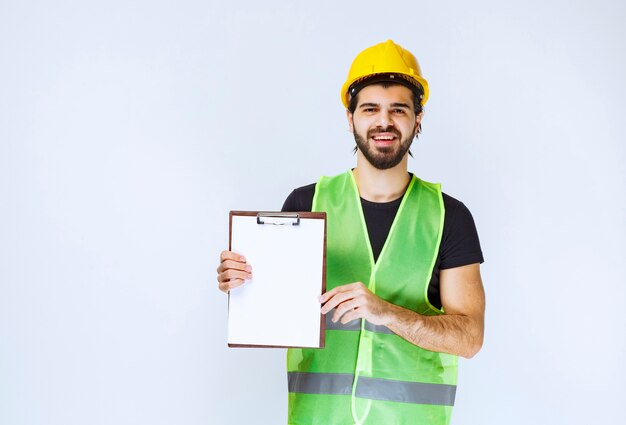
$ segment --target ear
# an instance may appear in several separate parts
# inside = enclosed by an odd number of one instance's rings
[[[421,112],[415,116],[415,129],[413,132],[413,137],[415,138],[419,134],[422,122],[422,118],[424,115],[424,111]]]
[[[351,133],[354,133],[353,120],[353,115],[347,108],[346,111],[346,116],[348,121],[349,127]]]
[[[416,120],[415,125],[418,126],[420,124],[423,117],[423,111],[422,111],[417,115],[416,116]]]
[[[415,131],[413,137],[414,137],[418,134],[420,127],[421,121],[423,117],[423,111],[416,115],[415,122]]]

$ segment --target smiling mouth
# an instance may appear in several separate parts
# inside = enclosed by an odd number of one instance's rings
[[[373,140],[376,145],[385,146],[391,145],[392,144],[397,140],[397,136],[393,134],[387,133],[383,134],[376,134],[371,136],[371,140]]]

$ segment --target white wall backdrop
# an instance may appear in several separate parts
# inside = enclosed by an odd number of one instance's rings
[[[626,53],[626,3],[619,1],[395,1],[310,2],[124,1],[0,1],[0,424],[284,424],[287,408],[284,350],[232,350],[226,347],[226,297],[216,289],[217,254],[226,246],[229,209],[278,209],[292,189],[353,166],[352,145],[338,94],[352,58],[363,48],[391,38],[415,53],[432,88],[421,135],[409,167],[425,180],[441,181],[446,192],[464,201],[475,216],[486,260],[482,268],[488,300],[486,339],[483,350],[472,360],[462,361],[453,424],[553,424],[624,423],[626,356],[626,147]]]

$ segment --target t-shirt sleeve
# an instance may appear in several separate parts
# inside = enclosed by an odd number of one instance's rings
[[[298,211],[297,207],[296,206],[296,199],[295,190],[289,194],[289,195],[284,202],[284,203],[281,210],[283,212],[293,212]]]
[[[447,269],[477,263],[483,263],[484,261],[477,230],[472,216],[469,210],[463,203],[452,198],[445,202],[447,212],[445,221],[440,250],[440,269]]]
[[[282,207],[282,212],[310,212],[312,209],[313,198],[315,191],[315,183],[295,189],[289,194]]]

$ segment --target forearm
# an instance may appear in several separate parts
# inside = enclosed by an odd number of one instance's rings
[[[335,308],[332,318],[333,322],[347,323],[355,319],[362,318],[375,325],[383,325],[412,344],[431,351],[450,353],[468,358],[472,357],[480,350],[483,340],[485,300],[478,264],[443,270],[440,275],[442,304],[447,314],[435,316],[426,316],[390,303],[375,295],[361,282],[357,282],[336,287],[321,296],[320,301],[323,305],[321,312],[325,315]]]
[[[426,316],[389,303],[388,312],[388,322],[386,326],[399,336],[411,343],[427,350],[439,352],[444,352],[470,358],[474,356],[482,347],[483,335],[483,320],[460,314],[447,314],[435,316]]]

